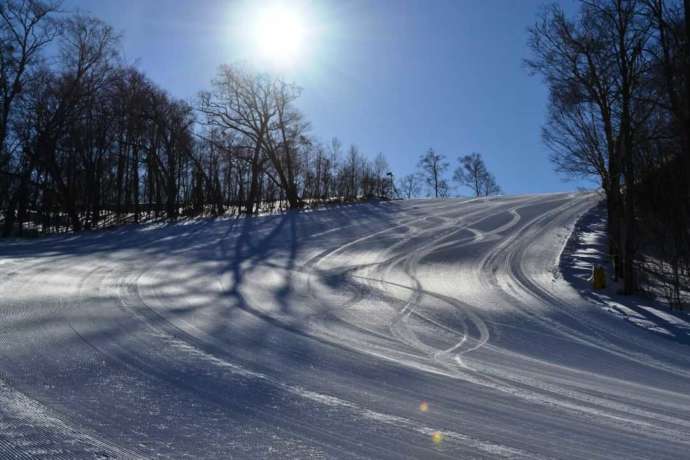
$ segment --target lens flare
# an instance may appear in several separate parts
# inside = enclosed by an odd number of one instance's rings
[[[423,400],[419,406],[419,409],[420,411],[425,413],[426,412],[429,410],[429,406],[427,402]]]
[[[444,437],[442,433],[438,431],[437,431],[432,434],[432,440],[436,445],[440,445],[443,440]]]

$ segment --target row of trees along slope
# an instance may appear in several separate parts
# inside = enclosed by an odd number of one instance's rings
[[[672,302],[679,302],[690,268],[690,116],[690,23],[690,0],[582,0],[577,14],[570,18],[558,5],[547,8],[538,22],[531,28],[529,43],[533,55],[525,62],[532,71],[543,76],[550,90],[548,121],[544,128],[544,139],[552,151],[552,158],[558,170],[572,176],[597,177],[605,193],[608,213],[608,242],[616,276],[622,278],[624,293],[631,293],[639,287],[641,269],[651,267],[644,261],[652,259],[671,282],[669,292]]]
[[[300,208],[306,201],[355,200],[364,197],[389,197],[393,191],[386,160],[381,154],[371,162],[353,146],[345,152],[337,138],[325,146],[309,135],[309,125],[294,104],[300,89],[275,78],[236,67],[222,66],[209,92],[203,92],[193,104],[171,97],[137,69],[125,64],[117,50],[119,38],[109,26],[96,18],[59,12],[58,3],[46,0],[3,0],[0,4],[0,234],[21,234],[27,230],[56,231],[69,228],[75,231],[152,216],[174,218],[181,214],[222,214],[230,211],[251,214],[270,207]]]
[[[448,197],[450,193],[450,186],[446,176],[450,164],[444,155],[432,149],[430,149],[420,157],[417,166],[418,172],[401,177],[398,181],[398,187],[396,191],[399,196],[410,199],[419,195],[422,189],[422,184],[426,184],[429,195],[436,198]],[[459,185],[470,189],[475,197],[496,195],[502,192],[494,176],[488,169],[483,159],[478,152],[458,157],[458,165],[453,174],[453,181]]]

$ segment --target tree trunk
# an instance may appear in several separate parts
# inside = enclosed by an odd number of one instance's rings
[[[245,207],[245,214],[250,216],[254,214],[254,207],[259,190],[259,185],[261,142],[257,141],[252,158],[251,173],[251,181],[250,188]]]
[[[620,221],[621,223],[621,206],[620,185],[617,178],[614,180],[609,180],[606,190],[608,251],[614,267],[613,274],[615,280],[622,276],[621,253],[619,244],[621,240]]]
[[[139,195],[139,151],[135,148],[133,153],[131,181],[133,190],[132,191],[132,203],[134,207],[134,219],[136,223],[139,223],[140,218]],[[128,208],[125,212],[129,212]],[[129,196],[129,193],[126,194]]]
[[[635,223],[634,202],[633,198],[634,190],[628,190],[625,197],[624,214],[624,219],[622,232],[623,240],[623,265],[622,269],[623,273],[623,294],[628,295],[634,293],[637,288],[634,263],[636,250],[635,239]]]
[[[4,219],[2,234],[3,237],[7,237],[11,235],[14,227],[15,219],[16,221],[15,213],[17,205],[16,195],[14,193],[4,213],[5,218]]]
[[[690,0],[684,0],[685,32],[685,45],[684,49],[685,53],[685,78],[686,98],[685,102],[686,106],[685,123],[685,136],[688,140],[690,136]],[[686,148],[686,159],[686,183],[690,188],[690,140],[687,141]]]

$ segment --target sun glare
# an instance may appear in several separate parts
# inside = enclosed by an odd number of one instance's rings
[[[303,15],[296,9],[281,5],[270,5],[259,10],[254,27],[254,38],[257,48],[257,53],[260,58],[277,65],[288,65],[293,64],[301,58],[304,50],[307,29]]]

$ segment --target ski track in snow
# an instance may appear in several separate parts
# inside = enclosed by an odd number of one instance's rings
[[[115,231],[0,245],[0,458],[253,458],[682,458],[690,446],[690,356],[686,345],[658,337],[601,312],[556,274],[560,252],[577,218],[597,202],[594,194],[548,194],[471,200],[424,200],[349,206],[318,212],[266,217],[208,220],[151,228],[126,227]]]

